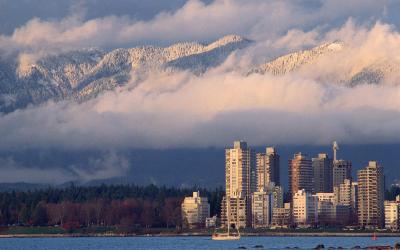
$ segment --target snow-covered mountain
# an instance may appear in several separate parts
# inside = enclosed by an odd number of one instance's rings
[[[342,50],[344,46],[342,42],[335,42],[331,43],[327,43],[316,47],[309,50],[301,51],[296,52],[281,56],[271,61],[269,61],[252,70],[251,73],[268,73],[274,75],[282,75],[294,71],[298,69],[305,64],[309,64],[313,63],[322,56],[323,56],[329,53],[333,53]]]
[[[209,44],[202,44],[195,42],[178,43],[167,47],[145,46],[126,49],[118,49],[108,52],[97,49],[88,49],[68,52],[42,58],[34,63],[22,67],[19,63],[12,60],[0,60],[0,112],[9,112],[26,106],[30,104],[38,104],[51,99],[56,101],[67,99],[84,100],[96,96],[103,91],[113,89],[118,86],[125,84],[129,81],[132,73],[145,74],[153,70],[189,70],[197,74],[203,74],[208,68],[218,66],[234,51],[248,46],[250,41],[239,36],[229,35]]]
[[[168,47],[145,46],[126,49],[117,49],[107,52],[97,49],[87,49],[67,52],[41,58],[33,63],[23,63],[19,60],[0,58],[0,112],[9,112],[25,107],[30,104],[38,104],[51,100],[56,101],[70,99],[80,101],[90,99],[107,90],[111,90],[129,82],[133,73],[139,80],[155,71],[173,72],[177,70],[187,70],[199,75],[223,63],[232,52],[249,46],[251,41],[236,35],[229,35],[209,44],[203,44],[196,42],[187,42],[174,44]],[[308,76],[310,70],[322,60],[336,56],[336,63],[340,62],[342,56],[351,53],[344,43],[336,41],[305,50],[290,53],[267,61],[263,64],[250,69],[243,69],[250,74],[267,74],[278,76],[299,72],[308,67]],[[385,80],[399,81],[400,77],[400,63],[384,59],[350,69],[344,69],[344,72],[335,72],[333,77],[329,75],[315,76],[328,79],[330,83],[344,84],[350,87],[361,84],[378,84]]]
[[[342,41],[336,41],[331,43],[326,43],[308,50],[297,51],[268,61],[250,70],[248,74],[252,74],[256,73],[261,74],[270,74],[275,76],[279,76],[300,71],[304,68],[317,65],[320,59],[328,59],[333,56],[337,56],[332,63],[340,63],[343,57],[348,57],[351,52]],[[342,72],[334,72],[340,76],[329,77],[329,74],[323,77],[328,78],[330,83],[339,84],[351,87],[362,84],[378,84],[394,76],[400,76],[400,63],[384,59],[382,60],[374,61],[361,67],[347,68]]]

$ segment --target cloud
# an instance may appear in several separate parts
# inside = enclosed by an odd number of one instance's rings
[[[16,180],[58,181],[103,179],[122,175],[130,169],[130,161],[117,153],[121,150],[139,148],[166,148],[226,146],[236,139],[248,140],[251,145],[282,144],[327,144],[334,140],[349,144],[368,143],[398,143],[400,139],[400,98],[399,72],[388,66],[389,76],[381,85],[346,86],[342,83],[364,68],[383,64],[400,65],[400,37],[398,31],[399,22],[393,15],[395,1],[353,1],[350,8],[347,1],[269,1],[219,0],[209,3],[191,0],[179,8],[159,12],[149,19],[138,20],[131,16],[107,15],[88,19],[83,12],[54,20],[34,18],[8,35],[0,35],[0,47],[4,50],[17,51],[21,70],[48,53],[94,46],[103,48],[128,47],[150,43],[163,45],[175,42],[197,40],[206,42],[231,33],[243,35],[255,41],[249,48],[233,54],[221,65],[199,76],[186,71],[153,72],[146,78],[108,92],[87,102],[51,102],[0,116],[0,151],[13,151],[34,149],[85,150],[97,150],[110,153],[97,157],[87,157],[84,162],[60,166],[50,164],[45,167],[26,166],[12,159],[3,159],[2,171]],[[324,56],[294,72],[282,76],[247,74],[248,69],[266,60],[285,53],[307,48],[336,40],[344,41],[345,47],[342,51]]]
[[[50,184],[61,183],[73,180],[73,176],[67,172],[54,167],[49,169],[38,168],[34,168],[20,165],[11,157],[5,158],[0,158],[0,169],[3,174],[1,175],[0,180],[1,183],[25,182],[30,183],[48,183]]]
[[[138,20],[128,15],[118,15],[112,14],[85,20],[85,11],[91,8],[80,7],[78,11],[73,11],[70,15],[54,20],[33,18],[24,25],[16,28],[12,34],[0,36],[0,47],[27,52],[42,50],[48,51],[52,50],[56,51],[96,46],[104,48],[131,47],[140,44],[168,44],[173,42],[197,40],[202,41],[210,41],[227,34],[239,34],[259,41],[272,40],[276,39],[289,30],[309,30],[318,27],[327,29],[341,25],[350,17],[360,22],[368,22],[373,23],[381,18],[384,13],[392,10],[393,1],[353,1],[350,7],[346,1],[314,1],[314,6],[307,1],[300,2],[284,1],[255,1],[233,0],[217,0],[207,4],[199,0],[189,0],[180,8],[161,11],[150,20]],[[394,25],[398,24],[394,18]],[[293,32],[286,35],[294,35]],[[104,2],[98,5],[103,6]]]
[[[122,176],[127,173],[130,168],[130,161],[125,157],[116,153],[116,152],[112,151],[107,153],[99,158],[94,158],[90,157],[87,164],[72,165],[70,168],[77,176],[78,180],[85,182],[93,180],[101,180],[116,177]]]
[[[335,32],[337,38],[356,37],[356,43],[349,39],[344,41],[350,48],[337,53],[321,57],[318,62],[305,66],[298,71],[282,76],[252,74],[248,76],[231,69],[231,61],[242,60],[234,55],[218,68],[211,70],[200,76],[193,75],[189,72],[159,73],[155,72],[137,86],[128,86],[112,91],[85,103],[49,103],[39,107],[33,107],[4,115],[0,118],[1,136],[0,148],[5,149],[33,148],[100,149],[191,147],[222,146],[230,144],[235,138],[243,138],[256,145],[271,144],[326,144],[335,139],[347,144],[368,143],[390,143],[399,141],[400,85],[383,83],[379,85],[362,85],[351,88],[345,85],[337,84],[343,74],[349,74],[356,69],[361,62],[366,66],[378,60],[383,56],[395,60],[399,50],[399,34],[387,25],[378,23],[370,29],[358,28],[349,23],[341,28],[328,33],[328,37],[333,37]],[[381,51],[372,54],[368,52],[379,48]],[[365,41],[357,45],[359,37]]]
[[[101,180],[123,176],[128,172],[131,166],[129,160],[124,156],[113,151],[103,151],[101,155],[96,157],[90,156],[86,159],[80,161],[69,165],[59,162],[60,165],[54,165],[54,159],[52,159],[50,155],[43,154],[42,158],[48,158],[48,163],[37,165],[30,163],[26,164],[23,159],[20,159],[15,156],[0,157],[0,170],[3,174],[0,178],[1,183],[19,182],[34,183],[60,184],[73,181],[76,182],[84,183],[95,180]]]

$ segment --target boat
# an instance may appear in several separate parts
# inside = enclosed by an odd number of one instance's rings
[[[226,205],[227,203],[227,220],[228,224],[227,231],[226,233],[218,233],[214,232],[214,233],[212,236],[212,240],[239,240],[241,237],[238,227],[237,229],[237,233],[235,234],[231,234],[230,231],[230,226],[231,228],[230,221],[230,206],[229,208],[230,200],[228,196],[227,200]]]
[[[212,236],[212,240],[238,240],[242,237],[239,235],[241,234],[233,235],[229,233],[214,233]]]

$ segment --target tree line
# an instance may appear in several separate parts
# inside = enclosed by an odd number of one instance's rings
[[[142,228],[180,227],[182,223],[181,212],[181,204],[185,196],[191,196],[193,191],[200,191],[201,196],[205,196],[209,198],[211,215],[219,214],[221,202],[224,192],[223,188],[217,188],[213,190],[194,188],[159,187],[154,185],[143,186],[131,185],[104,185],[93,187],[88,187],[72,185],[66,188],[52,188],[30,191],[24,191],[0,192],[0,225],[49,226],[58,225],[68,229],[95,226],[117,226],[123,228],[137,227]]]

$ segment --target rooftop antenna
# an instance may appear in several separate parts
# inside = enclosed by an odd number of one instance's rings
[[[339,150],[339,147],[337,142],[335,140],[333,143],[333,148],[334,158],[334,162],[338,161],[337,160],[337,150]]]

